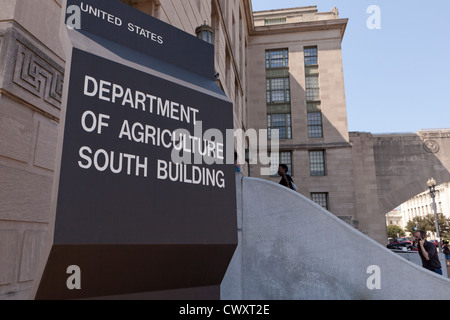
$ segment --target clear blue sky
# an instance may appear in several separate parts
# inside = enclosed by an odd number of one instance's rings
[[[305,0],[252,0],[254,11],[317,5],[319,12],[328,12],[335,6],[339,9],[340,17],[349,19],[342,46],[349,131],[364,131],[374,133],[415,132],[421,129],[450,128],[450,0],[425,1],[421,0],[320,0],[313,1]],[[365,23],[371,15],[366,10],[371,5],[377,5],[381,11],[381,29],[370,30]]]

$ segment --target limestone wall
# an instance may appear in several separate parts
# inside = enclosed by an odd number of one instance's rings
[[[355,189],[355,198],[356,214],[354,218],[359,221],[360,230],[379,242],[385,245],[387,237],[385,223],[385,214],[394,209],[401,204],[416,195],[427,190],[427,180],[433,176],[439,184],[450,180],[450,129],[440,129],[438,130],[422,130],[417,133],[405,134],[385,134],[373,135],[369,133],[354,132],[350,133],[350,140],[353,147],[352,152]]]
[[[43,249],[50,211],[51,193],[55,160],[57,128],[60,110],[63,79],[63,57],[58,35],[60,16],[60,7],[57,2],[45,0],[0,0],[0,200],[0,299],[26,299]]]
[[[59,36],[62,0],[0,0],[0,227],[0,299],[27,299],[42,252],[49,224],[51,199],[58,127],[60,115],[65,63],[63,50]],[[218,81],[235,105],[235,127],[241,127],[246,120],[246,103],[244,99],[246,74],[243,69],[245,65],[245,48],[247,41],[247,17],[244,13],[244,1],[194,1],[142,0],[134,2],[137,8],[194,35],[196,27],[206,22],[215,28],[216,60],[216,70],[222,76]]]

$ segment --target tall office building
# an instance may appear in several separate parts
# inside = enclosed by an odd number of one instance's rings
[[[285,163],[301,193],[315,201],[338,216],[354,216],[352,203],[354,198],[351,148],[347,123],[344,81],[341,48],[341,44],[347,24],[347,19],[340,19],[336,8],[329,12],[319,13],[315,6],[289,9],[254,12],[254,29],[249,43],[248,54],[251,59],[248,66],[249,82],[248,124],[250,128],[267,129],[269,142],[272,137],[272,130],[278,130],[280,142],[279,152],[270,152],[270,177],[261,176],[261,162],[251,167],[251,176],[267,178],[276,182],[281,178],[277,175],[278,164]]]

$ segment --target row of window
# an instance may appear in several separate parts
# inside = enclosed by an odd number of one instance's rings
[[[309,154],[310,176],[326,176],[325,150],[310,150]],[[292,153],[289,151],[285,152],[275,153],[271,154],[271,164],[270,171],[272,175],[276,176],[279,164],[283,163],[287,165],[292,172]]]
[[[272,130],[276,129],[279,133],[279,139],[292,139],[292,132],[291,113],[284,113],[282,114],[268,114],[267,117],[268,135],[268,139],[272,139]],[[323,138],[322,119],[322,112],[310,112],[307,117],[308,125],[308,138]]]
[[[288,73],[282,71],[289,69],[289,53],[288,49],[266,50],[266,68],[268,76],[266,79],[266,102],[268,106],[275,105],[291,105],[290,79]],[[322,118],[322,114],[320,110],[320,97],[319,76],[317,72],[318,56],[317,47],[304,47],[304,58],[305,70],[311,67],[313,72],[306,72],[305,81],[305,90],[308,107],[307,124],[308,122],[308,138],[323,138]],[[280,139],[292,139],[292,131],[291,112],[275,114],[269,113],[267,116],[268,138],[272,140],[273,134],[272,130],[278,130]],[[325,176],[325,150],[311,150],[309,153],[310,176]],[[279,164],[285,163],[292,172],[292,152],[281,152],[271,155],[271,173],[276,177]],[[323,207],[328,210],[328,193],[320,192],[322,193],[311,193],[311,199]]]
[[[314,73],[313,75],[307,75],[305,79],[305,87],[307,103],[313,103],[316,111],[309,111],[307,119],[308,127],[308,138],[323,138],[322,118],[322,114],[319,110],[320,100],[319,75]],[[289,76],[283,77],[268,77],[266,80],[266,99],[267,105],[280,104],[291,104],[291,98]],[[291,113],[283,113],[281,114],[268,114],[267,118],[268,130],[269,134],[268,139],[272,138],[271,129],[275,129],[279,130],[279,139],[292,139]],[[289,53],[287,49],[266,50],[266,70],[272,69],[289,68]],[[305,68],[312,66],[316,66],[318,62],[318,58],[317,47],[307,47],[304,49],[305,63]]]
[[[289,54],[288,49],[277,49],[273,50],[266,50],[266,69],[286,68],[289,67]],[[311,47],[304,47],[304,58],[305,66],[312,66],[318,64],[318,57],[317,46]]]
[[[268,104],[285,103],[290,103],[291,101],[290,88],[289,77],[284,77],[280,78],[270,78],[266,79],[266,87],[267,97],[266,101]],[[305,83],[306,101],[320,101],[319,75],[312,75],[310,76],[306,76]]]
[[[325,151],[322,150],[309,151],[310,171],[311,176],[326,176],[325,165]],[[320,105],[320,97],[319,76],[318,74],[305,76],[305,84],[306,98],[307,102],[319,102],[317,105]],[[308,112],[307,118],[308,124],[308,136],[311,138],[323,138],[322,119],[322,114],[319,110],[313,112]],[[318,64],[318,56],[317,47],[304,48],[305,70]],[[311,200],[315,202],[327,210],[329,210],[328,199],[328,193],[323,192],[319,193],[311,193]]]
[[[323,138],[323,134],[322,113],[318,110],[318,106],[320,106],[320,97],[319,74],[310,74],[305,76],[305,87],[307,104],[313,104],[316,111],[312,111],[308,109],[307,117],[308,129],[308,138]],[[304,48],[305,70],[312,68],[318,64],[318,54],[317,47]],[[314,175],[320,175],[319,173]]]

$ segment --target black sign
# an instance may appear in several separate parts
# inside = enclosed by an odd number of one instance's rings
[[[118,0],[67,0],[67,8],[71,8],[66,16],[66,22],[78,28],[80,33],[99,42],[110,41],[117,51],[117,46],[136,51],[157,59],[164,63],[182,68],[191,72],[207,77],[214,77],[214,48],[208,43],[197,39],[176,28],[140,11],[131,8]]]
[[[233,130],[233,106],[213,80],[213,51],[211,45],[116,1],[83,1],[67,0],[69,20],[74,5],[81,14],[81,29],[68,31],[73,48],[69,54],[67,102],[65,109],[64,129],[57,198],[54,241],[36,298],[85,298],[168,290],[205,287],[216,288],[207,292],[217,299],[220,284],[237,244],[235,183],[234,179],[233,146],[226,138],[227,130]],[[81,273],[82,285],[67,285],[68,269]],[[146,31],[132,32],[130,24]],[[201,297],[198,293],[190,293],[194,296]]]
[[[56,224],[55,242],[64,244],[75,243],[219,243],[236,239],[233,230],[236,222],[228,218],[235,207],[234,165],[226,165],[226,149],[225,133],[232,125],[231,104],[226,101],[140,71],[132,69],[79,50],[73,49],[72,64],[78,66],[71,71],[70,87],[66,119]],[[215,137],[217,142],[202,136],[208,129],[217,129],[223,136]],[[213,162],[210,166],[205,161]],[[188,161],[179,162],[184,158]]]

